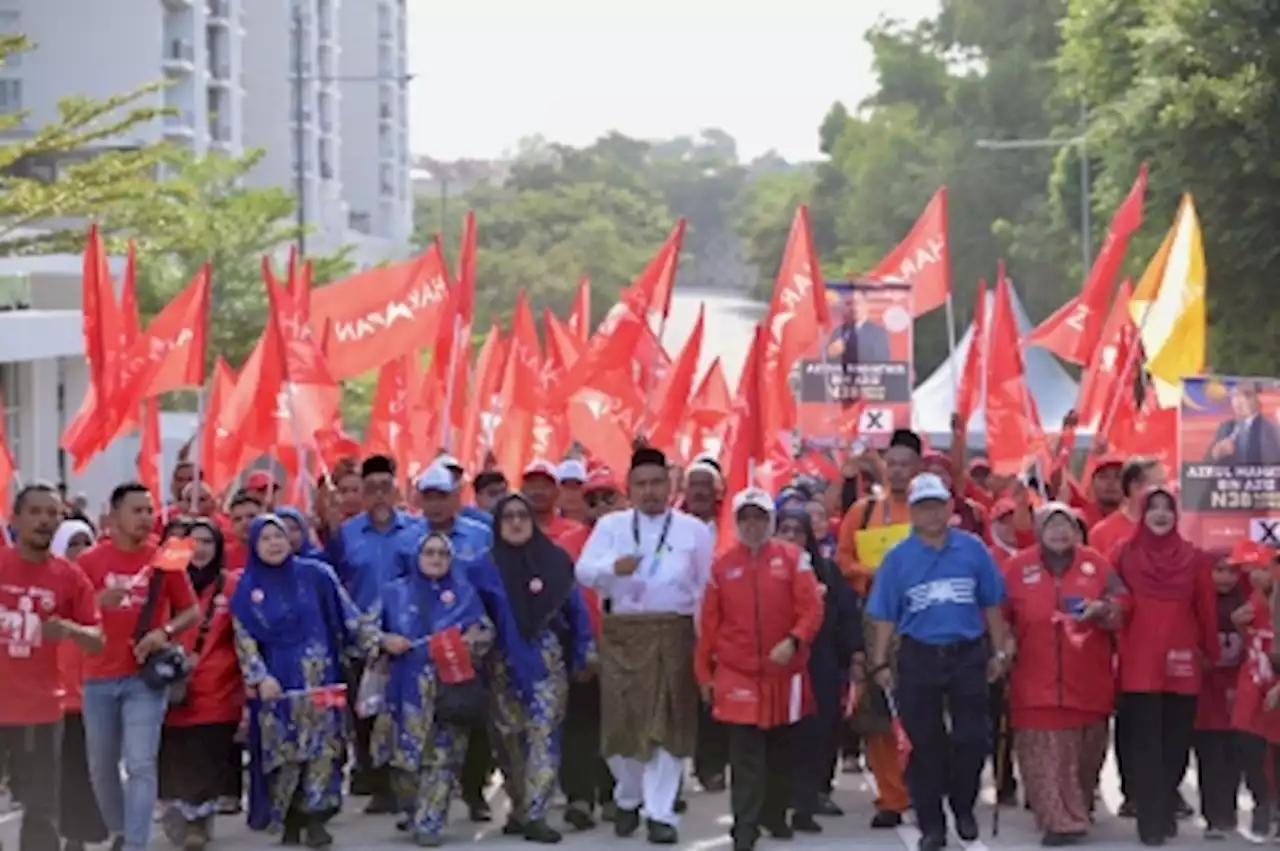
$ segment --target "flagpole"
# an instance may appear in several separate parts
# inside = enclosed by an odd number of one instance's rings
[[[453,319],[453,331],[451,339],[451,349],[449,353],[448,368],[445,390],[444,410],[441,417],[440,442],[441,448],[447,452],[451,450],[452,428],[452,402],[455,391],[455,382],[456,360],[459,354],[460,346],[460,336],[462,327],[461,316],[455,312]]]
[[[954,412],[958,403],[958,396],[959,378],[955,355],[957,345],[955,328],[956,328],[953,296],[949,290],[945,302],[945,316],[948,336],[950,373],[952,388],[952,411]]]
[[[166,488],[165,461],[161,415],[158,405],[158,398],[153,398],[144,404],[150,406],[150,410],[144,410],[144,421],[140,436],[140,444],[142,434],[146,427],[146,420],[150,420],[150,414],[154,411],[157,434],[157,455],[156,460],[158,479],[158,485],[161,489],[160,496],[162,502],[161,513],[163,522],[167,523],[170,519],[164,505],[164,492]],[[178,494],[178,502],[180,503],[182,494]]]
[[[197,513],[203,488],[201,480],[202,445],[203,441],[202,437],[205,429],[204,418],[204,401],[205,387],[201,386],[197,392],[196,427],[195,432],[191,440],[193,473],[192,485],[191,508],[193,514]],[[181,493],[177,497],[181,502]]]

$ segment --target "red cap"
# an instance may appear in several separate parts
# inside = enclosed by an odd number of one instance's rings
[[[248,490],[272,490],[278,487],[275,477],[269,472],[264,470],[258,470],[250,473],[246,479],[244,487]]]
[[[1126,456],[1113,452],[1108,452],[1100,457],[1094,464],[1094,471],[1113,466],[1119,467],[1123,467],[1126,462]]]
[[[529,464],[523,471],[523,478],[527,479],[532,476],[543,476],[553,481],[558,483],[559,479],[555,465],[552,464],[548,461],[539,459]]]
[[[589,473],[583,487],[584,493],[607,491],[617,491],[621,490],[612,472],[608,466],[602,466]]]

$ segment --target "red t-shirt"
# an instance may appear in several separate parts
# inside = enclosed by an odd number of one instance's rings
[[[199,620],[196,628],[188,630],[179,641],[191,657],[199,634],[199,624],[203,623],[212,602],[212,615],[201,653],[187,684],[188,699],[183,705],[170,707],[165,722],[166,726],[177,727],[234,722],[240,719],[245,698],[245,692],[235,648],[232,618],[228,601],[233,597],[240,574],[230,573],[225,576],[220,594],[215,583],[204,589],[199,596]]]
[[[83,625],[96,625],[100,619],[94,593],[83,572],[65,559],[54,556],[39,564],[23,561],[15,548],[0,549],[0,717],[0,725],[21,725],[54,723],[62,717],[62,688],[58,656],[59,642],[42,641],[42,623],[46,617],[56,616]]]
[[[150,542],[134,552],[121,551],[111,540],[98,544],[80,555],[78,563],[91,584],[95,596],[110,588],[129,588],[128,594],[120,605],[113,608],[103,607],[102,618],[105,646],[101,654],[85,657],[84,672],[85,680],[121,678],[137,674],[140,669],[133,652],[134,638],[142,608],[146,602],[156,547]],[[161,628],[174,614],[196,605],[196,598],[186,571],[168,571],[160,588],[161,598],[155,608],[149,629]]]

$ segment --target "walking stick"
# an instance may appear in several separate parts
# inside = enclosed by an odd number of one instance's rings
[[[1000,824],[1000,791],[1003,787],[1007,750],[1009,746],[1008,699],[1008,681],[1006,678],[1001,685],[1001,697],[1000,708],[997,719],[997,728],[994,753],[995,759],[994,771],[995,789],[995,796],[992,813],[992,837],[998,837]]]

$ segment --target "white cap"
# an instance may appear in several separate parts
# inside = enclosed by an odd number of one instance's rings
[[[581,461],[574,459],[567,459],[562,461],[556,470],[556,477],[559,482],[570,482],[585,483],[587,476],[587,472],[585,466]]]
[[[463,470],[463,466],[456,457],[448,454],[442,454],[435,459],[433,463],[449,470]]]
[[[951,493],[939,476],[931,473],[923,473],[914,477],[910,484],[907,501],[910,506],[923,501],[934,500],[946,501],[951,499]]]
[[[775,511],[775,505],[773,500],[767,492],[758,488],[747,488],[734,496],[732,506],[735,517],[743,508],[752,507],[759,508],[771,517]]]
[[[434,492],[450,494],[456,490],[457,485],[454,475],[444,464],[437,462],[428,467],[418,478],[415,484],[419,492]]]
[[[527,479],[531,476],[535,476],[539,475],[547,477],[558,483],[560,480],[555,466],[548,461],[539,459],[529,464],[523,471],[523,477]]]

